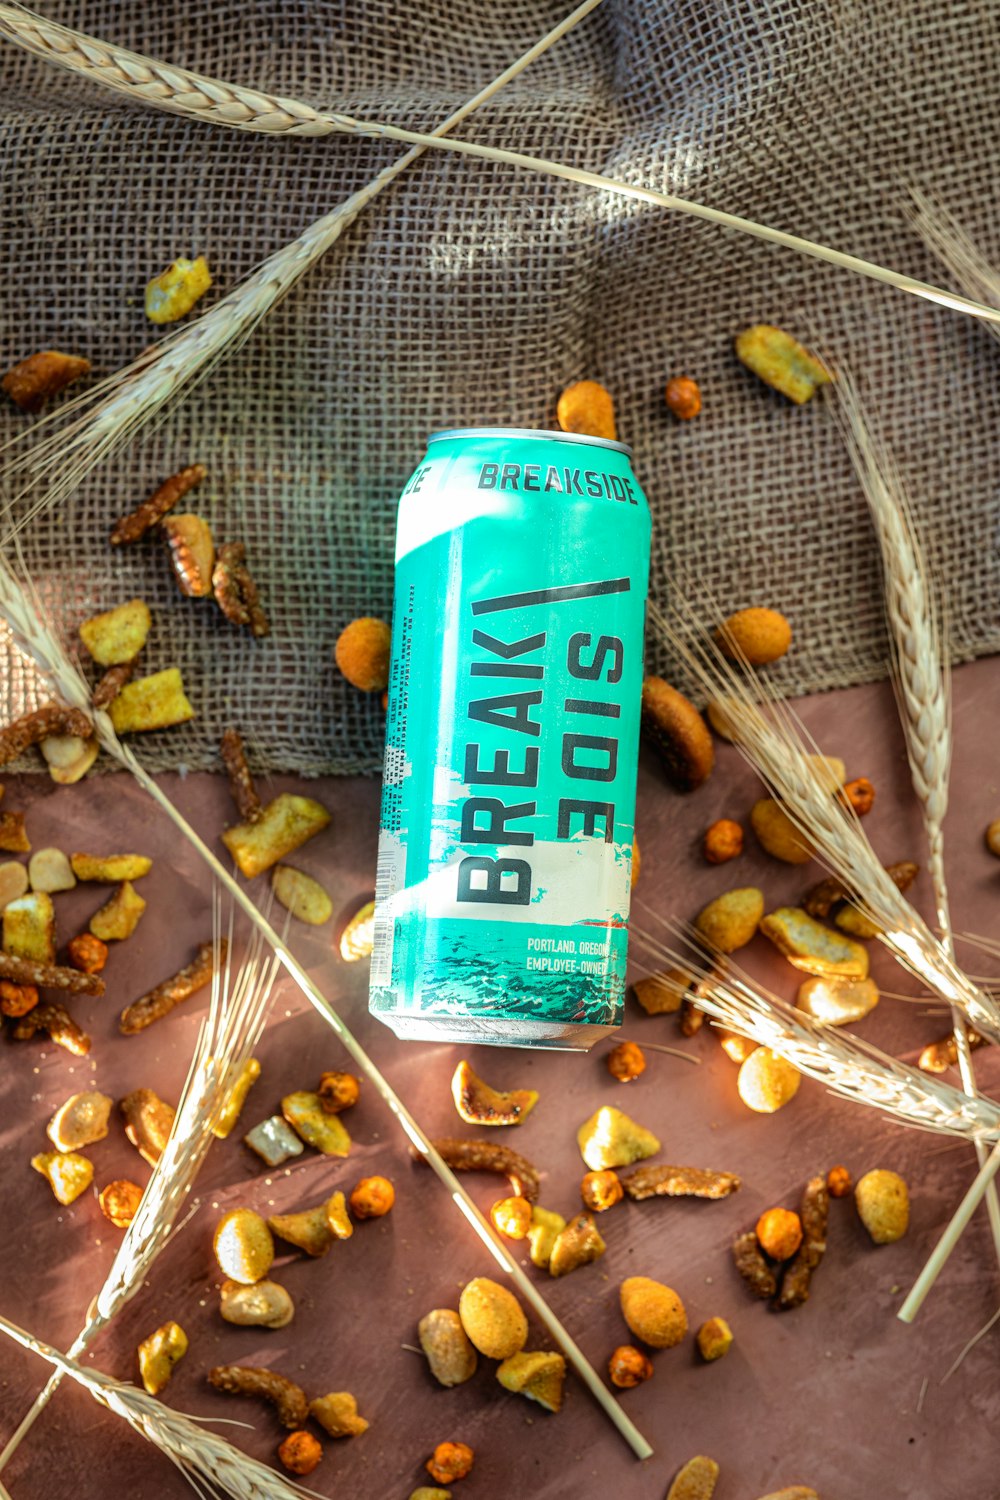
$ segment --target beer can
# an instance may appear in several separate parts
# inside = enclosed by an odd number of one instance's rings
[[[436,432],[401,496],[397,525],[393,627],[369,1008],[401,1037],[586,1050],[620,1024],[623,1010],[650,531],[648,507],[622,443],[560,432],[485,428]]]

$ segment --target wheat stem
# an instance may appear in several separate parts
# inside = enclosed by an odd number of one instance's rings
[[[909,189],[912,201],[911,222],[927,246],[950,272],[966,293],[977,301],[1000,308],[1000,275],[952,215],[931,197],[915,187]],[[989,322],[986,327],[994,337],[1000,338],[1000,328]]]

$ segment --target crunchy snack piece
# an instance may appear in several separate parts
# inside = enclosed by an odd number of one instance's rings
[[[223,832],[222,839],[243,875],[251,879],[264,872],[327,827],[330,821],[330,814],[321,804],[310,798],[283,792],[264,807],[256,820],[235,825]]]
[[[875,788],[871,781],[864,777],[859,777],[848,782],[842,787],[839,795],[842,801],[853,810],[858,817],[863,817],[871,810],[875,797]]]
[[[46,1032],[52,1042],[76,1056],[86,1055],[90,1051],[91,1039],[77,1024],[60,1003],[37,1004],[17,1020],[12,1032],[13,1038],[18,1041],[30,1040],[38,1031]]]
[[[207,262],[202,255],[192,259],[179,257],[162,272],[150,280],[146,287],[144,302],[147,319],[156,324],[165,324],[177,321],[188,313],[211,286],[212,279]]]
[[[809,1297],[812,1277],[822,1260],[826,1247],[829,1206],[829,1197],[824,1176],[820,1175],[810,1179],[804,1190],[799,1213],[803,1230],[803,1241],[798,1251],[786,1270],[775,1306],[780,1310],[787,1310],[802,1305]]]
[[[847,903],[838,910],[834,917],[834,924],[842,931],[863,941],[875,939],[881,935],[881,927],[858,907],[851,903]]]
[[[29,883],[27,870],[20,861],[11,860],[0,863],[0,912],[11,901],[18,898],[27,892]]]
[[[222,937],[217,946],[214,942],[200,943],[194,959],[169,979],[162,981],[146,994],[134,1001],[120,1014],[119,1031],[125,1035],[135,1034],[167,1015],[178,1005],[193,996],[210,983],[215,973],[225,962],[228,950],[228,940]]]
[[[858,943],[826,927],[798,907],[781,907],[763,917],[759,925],[761,931],[796,969],[821,977],[836,977],[848,979],[865,979],[869,971],[868,951]]]
[[[46,1126],[46,1132],[56,1149],[63,1152],[73,1151],[101,1140],[108,1135],[108,1121],[113,1102],[111,1097],[95,1090],[90,1090],[74,1094],[67,1099],[53,1115]]]
[[[140,1373],[146,1393],[157,1396],[167,1385],[172,1375],[174,1367],[188,1350],[188,1339],[184,1331],[178,1323],[171,1321],[164,1324],[139,1344],[137,1352]]]
[[[592,1170],[629,1165],[636,1161],[653,1155],[660,1150],[660,1142],[653,1134],[613,1106],[602,1106],[577,1130],[577,1141],[585,1163]]]
[[[747,1037],[720,1027],[714,1027],[723,1050],[732,1062],[741,1064],[759,1044]]]
[[[616,1172],[611,1169],[586,1172],[581,1183],[581,1196],[586,1207],[595,1212],[605,1212],[623,1199],[625,1189]]]
[[[144,647],[152,624],[151,612],[143,599],[135,598],[126,603],[87,619],[78,627],[81,641],[94,661],[103,668],[131,664]]]
[[[174,1109],[149,1089],[140,1088],[123,1097],[119,1104],[119,1109],[123,1117],[126,1136],[150,1165],[154,1167],[163,1152],[173,1124],[175,1113]]]
[[[621,1345],[614,1350],[608,1364],[609,1376],[612,1384],[623,1389],[631,1389],[651,1378],[654,1372],[653,1364],[643,1352],[631,1345]]]
[[[509,1147],[490,1141],[449,1138],[436,1138],[431,1142],[451,1170],[487,1171],[507,1176],[512,1194],[526,1197],[531,1204],[536,1204],[539,1188],[539,1172],[529,1160]],[[423,1160],[422,1154],[411,1148],[411,1153],[417,1161]]]
[[[792,628],[785,616],[771,608],[751,607],[733,613],[714,634],[715,641],[724,655],[732,660],[745,661],[754,666],[766,665],[787,654],[792,638]]]
[[[224,1320],[237,1326],[257,1326],[272,1329],[285,1328],[294,1318],[294,1306],[291,1296],[284,1287],[266,1278],[250,1285],[227,1279],[222,1285],[220,1295],[220,1313]]]
[[[116,1179],[109,1183],[100,1191],[98,1200],[100,1208],[105,1217],[117,1228],[127,1228],[137,1212],[144,1190],[138,1185],[126,1179]]]
[[[476,1351],[464,1329],[458,1311],[449,1309],[434,1309],[422,1318],[418,1326],[418,1336],[432,1375],[442,1386],[449,1388],[464,1383],[474,1375],[478,1361]]]
[[[314,926],[323,925],[332,916],[333,906],[329,894],[320,883],[302,871],[286,865],[274,866],[272,877],[272,888],[279,903],[297,919]]]
[[[99,752],[99,745],[96,738],[85,739],[75,735],[51,735],[41,740],[38,746],[48,767],[50,778],[58,785],[71,785],[80,781],[97,759]]]
[[[685,996],[681,1003],[679,1014],[679,1027],[683,1036],[690,1037],[696,1034],[702,1027],[704,1020],[704,1012],[699,1009],[690,996]]]
[[[339,945],[341,956],[346,962],[355,962],[371,956],[374,938],[374,924],[375,902],[372,900],[365,903],[354,915],[347,924],[341,936]]]
[[[452,1096],[458,1113],[468,1123],[483,1126],[511,1126],[520,1124],[532,1110],[538,1099],[538,1092],[531,1090],[497,1091],[476,1075],[468,1062],[463,1060],[458,1063],[451,1081]]]
[[[45,848],[34,852],[28,866],[28,878],[33,891],[52,894],[72,889],[77,883],[68,859],[64,852],[56,848]]]
[[[51,898],[46,892],[30,892],[6,904],[2,916],[3,946],[5,953],[14,958],[43,965],[53,965],[55,958],[55,913]]]
[[[701,1325],[696,1336],[696,1340],[700,1354],[705,1361],[712,1362],[724,1356],[733,1344],[733,1333],[727,1321],[720,1317],[713,1317]]]
[[[452,1500],[452,1491],[441,1488],[421,1485],[411,1491],[408,1500]]]
[[[796,1253],[802,1243],[803,1233],[801,1221],[798,1214],[784,1208],[776,1207],[765,1211],[757,1221],[756,1232],[758,1243],[767,1255],[778,1261],[788,1260]]]
[[[0,766],[16,759],[30,747],[40,743],[51,736],[70,735],[86,741],[91,738],[93,731],[89,718],[81,710],[56,703],[50,703],[30,712],[0,730]]]
[[[221,611],[232,624],[249,629],[254,638],[262,638],[270,633],[269,621],[259,599],[257,586],[245,562],[245,543],[231,542],[220,546],[212,576],[212,591]]]
[[[1000,819],[994,819],[987,827],[984,835],[986,846],[990,853],[997,857],[1000,857]]]
[[[624,1279],[620,1288],[620,1300],[623,1316],[631,1332],[643,1342],[655,1348],[669,1348],[680,1342],[687,1330],[687,1317],[681,1298],[669,1287],[648,1277],[635,1276]]]
[[[345,1156],[350,1152],[351,1140],[346,1128],[338,1115],[332,1115],[324,1110],[318,1094],[307,1091],[296,1091],[284,1097],[281,1102],[282,1113],[285,1119],[305,1143],[325,1155]]]
[[[756,1233],[752,1230],[738,1236],[732,1246],[734,1261],[738,1272],[753,1295],[762,1300],[770,1299],[777,1291],[777,1283],[773,1272],[765,1260],[758,1242]]]
[[[526,1238],[532,1222],[532,1207],[528,1200],[520,1196],[509,1196],[494,1202],[490,1210],[490,1219],[496,1229],[507,1237],[516,1240],[522,1240]]]
[[[250,1090],[260,1075],[261,1067],[257,1059],[250,1057],[239,1068],[231,1067],[230,1076],[227,1080],[228,1092],[212,1126],[212,1133],[218,1139],[226,1139],[231,1132],[238,1119]]]
[[[694,926],[712,949],[731,954],[750,942],[764,913],[764,894],[757,887],[736,888],[724,893],[707,904],[696,916]]]
[[[622,1179],[623,1189],[633,1201],[643,1201],[651,1197],[693,1197],[716,1200],[729,1196],[741,1188],[741,1177],[732,1173],[698,1168],[657,1164],[637,1168]]]
[[[790,335],[773,325],[762,324],[749,327],[736,338],[735,348],[738,359],[764,382],[796,404],[803,404],[813,396],[818,388],[831,382],[832,376],[822,363]]]
[[[828,876],[808,890],[802,900],[801,906],[810,915],[818,919],[825,919],[829,917],[832,910],[842,902],[850,898],[850,893],[837,876]]]
[[[702,846],[703,854],[707,862],[714,864],[722,864],[740,856],[743,850],[744,839],[743,830],[739,823],[731,819],[719,819],[710,825],[704,834]]]
[[[732,715],[732,700],[724,698],[710,701],[706,704],[705,715],[713,731],[722,739],[728,743],[737,743],[738,736]]]
[[[110,704],[109,711],[114,729],[118,734],[150,732],[186,722],[195,717],[195,711],[186,697],[179,668],[170,668],[127,684]]]
[[[473,1467],[474,1459],[474,1450],[464,1443],[445,1442],[437,1445],[432,1456],[425,1466],[431,1477],[440,1483],[449,1483],[467,1476]]]
[[[57,1151],[37,1154],[31,1158],[31,1166],[48,1180],[53,1193],[59,1203],[67,1206],[89,1188],[93,1179],[93,1165],[87,1158],[73,1152],[65,1153]]]
[[[294,1245],[312,1257],[317,1258],[324,1256],[333,1245],[335,1237],[328,1222],[326,1201],[313,1208],[289,1214],[268,1216],[266,1223],[272,1234]],[[343,1193],[335,1194],[343,1207]],[[353,1225],[348,1228],[353,1233]]]
[[[105,983],[97,974],[83,973],[74,968],[66,968],[0,953],[0,977],[18,984],[26,984],[48,989],[61,989],[71,993],[83,993],[98,997],[104,994]]]
[[[641,1047],[630,1041],[624,1041],[617,1044],[607,1056],[606,1063],[611,1076],[622,1083],[636,1079],[645,1071],[646,1063]]]
[[[317,1093],[324,1111],[331,1114],[338,1114],[356,1104],[360,1095],[360,1078],[345,1072],[324,1072],[321,1076]]]
[[[712,1500],[719,1473],[719,1465],[710,1458],[700,1455],[689,1460],[677,1474],[667,1494],[666,1500]]]
[[[395,1202],[395,1192],[392,1182],[383,1176],[376,1175],[362,1178],[351,1191],[349,1202],[351,1212],[359,1219],[364,1220],[384,1216],[390,1212]]]
[[[204,518],[192,513],[166,515],[162,527],[170,552],[171,565],[180,592],[187,597],[206,597],[212,593],[212,576],[215,559],[215,549],[211,530]]]
[[[512,1292],[489,1278],[479,1277],[468,1282],[462,1291],[459,1301],[459,1315],[465,1332],[476,1349],[488,1358],[503,1360],[522,1349],[528,1337],[527,1320],[519,1302]]]
[[[350,1392],[333,1392],[310,1402],[309,1412],[318,1423],[326,1430],[329,1435],[336,1438],[360,1435],[368,1429],[370,1423],[358,1414],[356,1400]]]
[[[899,1174],[885,1169],[876,1169],[863,1174],[855,1189],[855,1200],[860,1218],[874,1243],[878,1245],[892,1243],[903,1237],[909,1226],[909,1195],[906,1182]]]
[[[91,706],[95,711],[106,710],[133,676],[137,662],[137,657],[128,662],[110,667],[104,672],[91,694]],[[95,754],[97,748],[95,742],[94,746]]]
[[[214,1388],[229,1394],[259,1397],[270,1402],[274,1406],[277,1418],[281,1425],[291,1430],[302,1429],[310,1412],[310,1407],[303,1389],[285,1376],[267,1368],[235,1365],[213,1367],[207,1377]]]
[[[242,737],[234,727],[225,729],[220,745],[220,754],[226,769],[234,802],[243,822],[254,823],[258,821],[262,812],[262,804],[246,756]]]
[[[365,692],[382,691],[387,687],[391,644],[391,627],[385,622],[377,618],[363,617],[351,621],[340,634],[334,648],[334,656],[337,667],[351,685]]]
[[[558,1234],[550,1252],[548,1268],[550,1276],[560,1277],[601,1257],[606,1251],[606,1245],[589,1213],[581,1213],[573,1217]]]
[[[265,1278],[274,1260],[274,1245],[269,1224],[254,1210],[244,1207],[228,1211],[217,1224],[213,1239],[213,1248],[220,1267],[227,1278],[244,1285],[251,1285]]]
[[[922,1051],[918,1060],[918,1065],[921,1070],[935,1074],[943,1073],[949,1067],[958,1065],[958,1051],[954,1032],[950,1032],[947,1036],[926,1046]],[[974,1050],[985,1045],[987,1039],[967,1026],[967,1034],[970,1050]]]
[[[763,798],[754,803],[750,815],[753,831],[765,852],[784,863],[801,864],[809,862],[814,856],[804,836],[779,803],[771,798]]]
[[[665,389],[665,402],[669,410],[680,420],[691,420],[700,413],[702,406],[701,392],[697,382],[693,378],[684,376],[674,376],[667,381]]]
[[[90,920],[89,929],[92,935],[106,943],[113,941],[124,941],[134,932],[146,908],[146,902],[127,879],[118,888],[115,893]]]
[[[714,765],[714,748],[710,734],[701,715],[690,701],[659,677],[649,676],[643,682],[641,710],[642,728],[658,753],[668,779],[681,792],[692,792],[706,780]]]
[[[566,1226],[566,1221],[560,1214],[542,1208],[535,1204],[532,1209],[532,1221],[526,1236],[529,1246],[529,1256],[533,1264],[542,1269],[548,1269],[551,1255],[556,1239]]]
[[[327,1226],[334,1238],[342,1240],[350,1238],[353,1234],[354,1228],[349,1215],[343,1192],[337,1191],[329,1198],[324,1206]]]
[[[679,1010],[686,994],[695,982],[695,976],[689,970],[678,967],[637,980],[633,986],[636,998],[647,1014],[673,1013]]]
[[[304,1476],[314,1471],[322,1460],[323,1448],[318,1439],[308,1431],[301,1430],[290,1433],[280,1444],[277,1451],[279,1459],[285,1468],[296,1475]]]
[[[30,851],[31,845],[26,831],[24,814],[12,812],[2,812],[0,816],[0,850],[12,853],[24,853]]]
[[[0,1014],[14,1018],[22,1017],[35,1008],[39,1001],[39,993],[37,987],[30,985],[17,985],[5,980],[0,980]]]
[[[74,852],[70,858],[72,872],[78,881],[115,884],[127,881],[134,881],[148,874],[152,867],[152,858],[136,854],[121,854],[97,856]]]
[[[760,1500],[820,1500],[818,1493],[809,1486],[793,1485],[760,1497]]]
[[[601,383],[591,380],[582,380],[568,386],[560,395],[557,405],[557,418],[560,428],[565,432],[585,434],[615,441],[617,437],[613,397]]]
[[[32,414],[39,412],[49,400],[90,371],[91,365],[86,358],[75,356],[56,350],[44,350],[31,355],[15,364],[0,380],[0,388],[22,411]]]
[[[107,944],[88,932],[79,934],[69,941],[66,948],[67,956],[72,967],[86,974],[92,975],[100,973],[106,965],[109,951]]]
[[[559,1353],[538,1351],[534,1352],[521,1351],[511,1356],[500,1364],[496,1373],[498,1381],[506,1389],[535,1401],[549,1411],[558,1412],[562,1405],[566,1368],[565,1358]]]
[[[830,1197],[839,1199],[847,1196],[854,1190],[854,1184],[850,1171],[842,1165],[836,1165],[827,1172],[827,1189]]]
[[[111,546],[118,546],[134,542],[158,522],[192,489],[203,480],[207,471],[202,464],[192,464],[166,479],[154,492],[133,511],[119,520],[111,534]],[[113,661],[125,661],[136,654],[145,642],[145,633],[130,654],[114,656]],[[98,616],[97,619],[108,619],[117,612],[113,611],[107,616]],[[146,615],[146,632],[149,627],[148,609]],[[140,599],[132,604],[143,604]],[[85,639],[88,649],[92,649]]]
[[[803,982],[796,994],[795,1006],[818,1022],[831,1025],[847,1025],[862,1019],[874,1009],[879,1000],[879,991],[873,979],[843,979],[814,977]]]
[[[773,1113],[794,1099],[801,1082],[801,1076],[795,1067],[769,1048],[757,1046],[740,1066],[737,1083],[740,1098],[754,1112],[765,1114]]]
[[[272,1167],[280,1165],[288,1159],[302,1154],[304,1150],[302,1142],[281,1116],[275,1115],[257,1125],[243,1137],[244,1144],[254,1151],[266,1165]]]

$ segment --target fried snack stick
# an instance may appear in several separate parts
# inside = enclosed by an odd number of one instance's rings
[[[642,1201],[651,1197],[693,1197],[716,1200],[726,1197],[741,1188],[741,1178],[736,1174],[705,1169],[654,1164],[640,1167],[621,1179],[625,1191],[633,1201]]]
[[[809,1298],[811,1278],[825,1254],[829,1206],[829,1195],[825,1176],[819,1175],[810,1179],[804,1191],[800,1211],[803,1233],[802,1244],[784,1274],[780,1293],[774,1305],[780,1310],[787,1310],[801,1305]]]
[[[773,1296],[777,1288],[775,1276],[764,1258],[755,1231],[751,1230],[737,1237],[732,1246],[734,1260],[736,1267],[751,1293],[760,1299],[765,1300]]]
[[[112,532],[110,540],[112,546],[119,546],[136,541],[154,525],[205,477],[206,470],[203,464],[194,464],[186,467],[163,482],[154,493],[145,500],[131,513],[119,519]]]
[[[252,823],[260,820],[262,804],[254,783],[253,776],[246,759],[242,738],[238,731],[229,727],[223,735],[220,747],[220,753],[228,775],[232,794],[236,807],[242,821]]]
[[[138,656],[129,661],[112,666],[103,675],[95,687],[91,699],[93,710],[98,711],[106,709],[132,677],[138,660]]]
[[[193,961],[130,1005],[122,1012],[119,1024],[119,1031],[125,1035],[135,1034],[169,1013],[178,1005],[192,996],[210,982],[217,968],[225,962],[228,950],[228,941],[222,938],[217,948],[212,942],[200,944]]]
[[[53,1042],[76,1056],[84,1056],[90,1051],[91,1039],[77,1024],[61,1004],[52,1003],[36,1006],[16,1022],[12,1033],[15,1040],[20,1041],[30,1040],[39,1030],[45,1031]]]
[[[57,703],[50,703],[24,715],[0,731],[0,766],[13,761],[29,747],[55,735],[71,735],[85,740],[92,737],[93,727],[88,717],[80,710]]]
[[[105,983],[98,975],[85,973],[73,968],[67,968],[20,958],[0,952],[0,979],[6,979],[18,985],[31,985],[43,989],[58,989],[100,997],[105,993]]]
[[[242,542],[225,543],[219,548],[212,576],[213,593],[222,612],[233,625],[249,628],[255,638],[266,636],[270,630],[268,619],[260,603],[257,587],[246,565],[245,546]]]
[[[216,1366],[209,1371],[207,1379],[216,1389],[230,1394],[256,1396],[271,1402],[281,1425],[293,1430],[303,1428],[309,1416],[309,1403],[302,1388],[282,1374],[265,1368],[234,1365]]]
[[[488,1141],[453,1138],[436,1138],[431,1143],[451,1170],[487,1171],[506,1176],[510,1184],[512,1195],[526,1198],[532,1204],[537,1201],[540,1186],[538,1170],[526,1158],[509,1147]],[[411,1154],[417,1162],[427,1160],[416,1148],[411,1146]]]

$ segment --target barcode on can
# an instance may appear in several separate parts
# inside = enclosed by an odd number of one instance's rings
[[[371,987],[387,987],[391,984],[394,931],[393,897],[402,885],[404,852],[393,848],[380,850],[377,860],[375,887],[376,912],[373,929],[373,942],[370,975]]]

